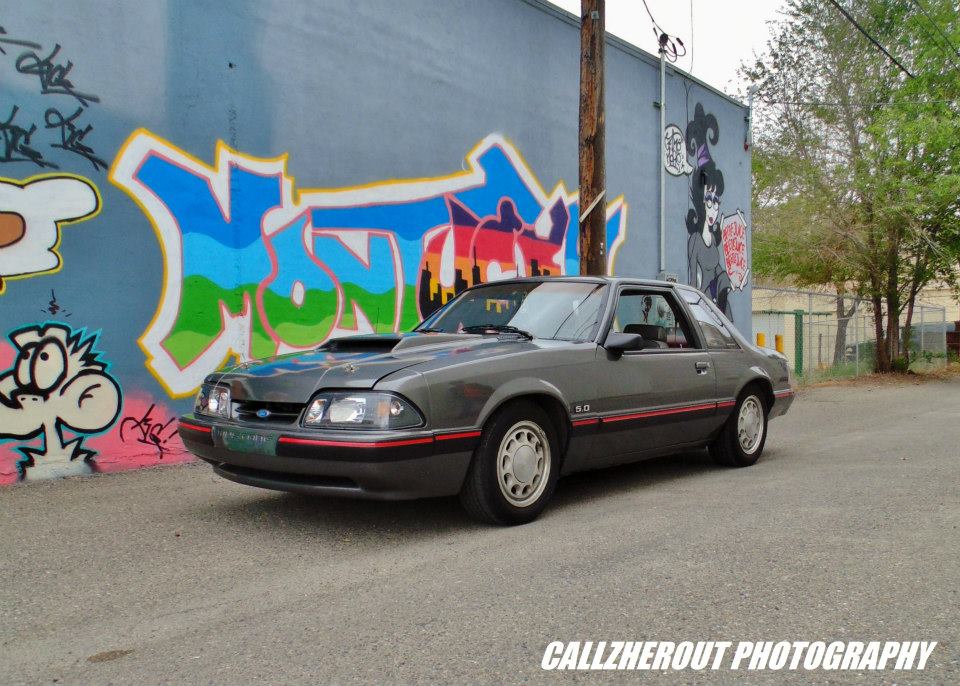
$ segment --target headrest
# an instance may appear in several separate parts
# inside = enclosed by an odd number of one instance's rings
[[[667,342],[667,332],[665,328],[661,326],[648,324],[631,324],[624,327],[624,333],[635,334],[639,334],[646,340],[651,340]]]

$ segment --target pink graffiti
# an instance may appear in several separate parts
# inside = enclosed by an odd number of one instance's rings
[[[145,393],[135,392],[124,398],[120,420],[106,433],[87,439],[83,445],[96,451],[96,455],[88,460],[93,473],[105,473],[122,471],[164,464],[175,464],[192,461],[193,457],[184,447],[176,431],[176,413],[162,403],[158,402]],[[38,439],[28,443],[9,441],[0,442],[0,485],[9,485],[19,482],[17,463],[24,455],[16,448],[25,446],[39,449],[42,442]]]
[[[163,464],[175,464],[195,459],[186,450],[176,432],[176,413],[144,393],[135,392],[124,399],[121,418],[110,432],[88,440],[88,444],[98,452],[92,460],[93,471],[99,473],[122,471]]]
[[[6,369],[12,367],[17,354],[15,348],[4,341],[0,341],[0,369]]]

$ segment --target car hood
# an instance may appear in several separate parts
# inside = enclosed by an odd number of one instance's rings
[[[414,332],[406,334],[378,334],[354,336],[329,341],[316,350],[289,354],[244,363],[226,371],[209,375],[205,382],[229,385],[233,399],[278,402],[306,403],[319,389],[370,389],[381,379],[395,372],[443,357],[481,352],[486,356],[497,354],[499,348],[514,351],[530,342],[511,336],[498,337],[476,335]]]

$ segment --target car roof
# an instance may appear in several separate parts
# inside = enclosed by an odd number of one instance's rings
[[[629,285],[679,288],[694,290],[690,287],[676,282],[632,277],[614,276],[589,276],[567,275],[551,275],[547,276],[537,276],[513,278],[478,284],[473,288],[490,285],[516,282],[520,283],[531,282],[562,281],[592,283],[603,283],[613,285]]]

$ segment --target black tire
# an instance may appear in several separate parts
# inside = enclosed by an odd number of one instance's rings
[[[545,509],[555,490],[560,465],[559,446],[556,429],[545,411],[533,402],[518,400],[503,406],[487,421],[460,494],[461,503],[469,514],[480,521],[500,525],[516,525],[532,521]],[[513,480],[512,487],[518,491],[514,496],[519,501],[528,487],[530,501],[519,505],[511,501],[503,491],[511,489],[509,478],[505,479],[503,489],[500,483],[501,468],[497,465],[501,450],[508,434],[521,435],[528,424],[538,428],[539,432],[530,429],[526,431],[529,450],[523,453],[528,473],[531,463],[535,472],[529,483]],[[544,438],[549,449],[548,456],[537,452],[536,446],[544,446]],[[538,469],[543,470],[538,481],[536,475]],[[506,449],[517,444],[506,442]],[[505,460],[504,464],[513,464],[512,460]],[[518,469],[520,477],[527,476]]]
[[[767,435],[768,423],[768,409],[762,390],[754,385],[748,387],[742,391],[730,416],[717,437],[709,447],[709,451],[715,462],[724,466],[739,467],[751,466],[757,462],[763,451]],[[738,433],[738,421],[742,410],[747,403],[754,403],[760,408],[759,417],[761,424],[759,441],[752,450],[746,450],[741,443]]]

